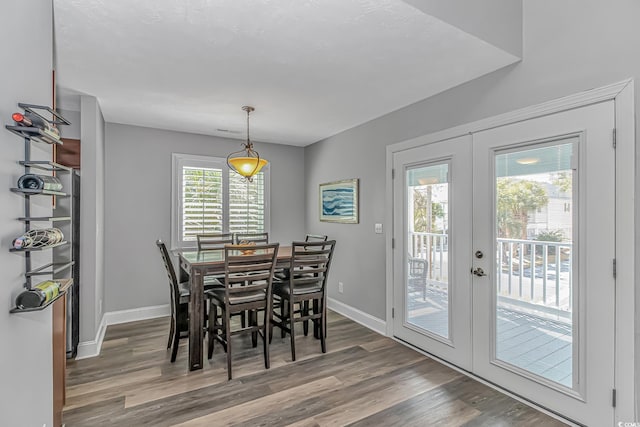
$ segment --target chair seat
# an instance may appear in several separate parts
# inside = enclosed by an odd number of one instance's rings
[[[243,293],[241,296],[233,296],[233,293],[229,297],[229,303],[230,305],[247,303],[264,300],[265,298],[265,292],[261,290],[258,290],[254,292]],[[213,289],[209,292],[211,296],[215,301],[221,305],[224,305],[225,295],[225,289],[223,288],[221,289]]]
[[[224,288],[224,284],[219,280],[219,277],[213,276],[205,276],[204,279],[204,289],[206,290],[216,288]]]
[[[322,291],[322,283],[310,283],[308,284],[297,285],[294,287],[293,294],[296,295],[301,295],[318,292]],[[281,282],[274,282],[273,287],[273,294],[280,296],[285,296],[285,297],[290,295],[290,287],[287,283]]]
[[[216,279],[212,278],[205,278],[204,285],[205,297],[211,297],[211,291],[214,289],[220,289],[224,290],[224,286],[221,282]],[[179,303],[181,304],[188,303],[190,299],[190,282],[187,281],[179,283],[179,287],[180,299]]]

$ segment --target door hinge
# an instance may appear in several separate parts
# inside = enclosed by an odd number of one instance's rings
[[[617,393],[616,389],[613,389],[612,392],[612,405],[614,408],[616,407]]]
[[[613,260],[613,277],[616,278],[617,272],[617,262],[615,258]]]
[[[392,308],[392,312],[391,315],[392,313],[392,318],[396,317],[395,316],[395,308]]]
[[[617,133],[615,127],[612,132],[613,147],[614,149],[616,148],[617,140]]]
[[[392,169],[391,172],[391,178],[394,179],[395,179],[395,169]]]
[[[395,249],[395,238],[392,238],[392,249]]]

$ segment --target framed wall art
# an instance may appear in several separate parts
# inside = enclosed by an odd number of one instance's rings
[[[359,223],[358,210],[358,202],[359,180],[356,178],[320,184],[319,191],[320,221],[328,222],[349,223]]]

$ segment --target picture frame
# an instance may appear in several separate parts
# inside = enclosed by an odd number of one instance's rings
[[[319,184],[319,211],[320,221],[341,223],[356,224],[359,222],[359,178],[343,180]]]

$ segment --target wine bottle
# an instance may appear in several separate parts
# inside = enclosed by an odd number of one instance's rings
[[[15,112],[12,116],[12,118],[17,125],[29,127],[35,127],[40,129],[44,131],[49,135],[54,138],[59,139],[60,135],[59,131],[56,127],[46,120],[39,116],[30,112],[31,111],[26,111],[25,114]]]
[[[16,299],[16,306],[21,309],[28,308],[34,308],[42,306],[59,295],[60,285],[58,282],[48,280],[38,284],[30,290],[26,290],[19,294]]]
[[[25,189],[44,190],[59,191],[63,189],[63,185],[58,177],[51,176],[47,175],[25,174],[19,178],[18,183],[18,188]]]
[[[30,230],[13,240],[12,245],[14,249],[24,249],[42,247],[50,246],[61,242],[64,240],[64,236],[61,230],[57,228],[48,228],[44,229],[36,229]]]

